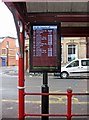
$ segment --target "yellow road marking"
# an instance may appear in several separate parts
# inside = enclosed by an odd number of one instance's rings
[[[65,104],[66,106],[66,101],[62,101],[61,99],[61,101],[59,100],[55,101],[57,100],[49,100],[49,103],[52,104]],[[35,101],[31,100],[33,101],[29,100],[25,100],[25,103],[31,103],[35,104],[33,103],[37,104],[41,104],[41,101],[40,100],[36,101],[35,99]],[[2,99],[4,100],[0,100],[0,102],[9,102],[18,103],[18,100],[6,100]],[[85,104],[85,105],[89,104],[89,102],[83,102],[75,101],[77,102],[72,102],[72,104],[81,104],[81,105]]]
[[[50,95],[49,98],[49,103],[52,104],[62,104],[67,105],[67,96],[63,96],[57,95],[59,96],[54,95]],[[87,103],[87,101],[83,102],[85,101],[79,101],[79,99],[77,97],[73,96],[72,99],[72,104],[79,104],[84,105],[85,103],[85,105],[89,104],[89,100]],[[41,104],[41,100],[25,100],[25,103],[40,104]],[[9,100],[4,99],[0,100],[0,102],[10,102],[17,103],[20,101],[16,100]],[[51,91],[50,93],[63,93],[59,90],[55,91]]]

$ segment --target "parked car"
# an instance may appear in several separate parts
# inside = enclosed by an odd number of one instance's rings
[[[53,75],[60,75],[61,78],[67,78],[71,76],[89,76],[89,59],[88,58],[84,58],[82,59],[76,59],[67,64],[63,67],[61,67],[61,73],[56,73]]]

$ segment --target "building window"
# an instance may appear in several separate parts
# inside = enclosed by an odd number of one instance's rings
[[[68,45],[68,62],[71,61],[76,58],[77,54],[76,56],[76,45],[72,44],[73,45]]]
[[[5,55],[6,55],[6,49],[4,47],[2,50],[2,54]]]

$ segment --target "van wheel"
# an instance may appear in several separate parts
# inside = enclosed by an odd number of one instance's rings
[[[64,79],[67,78],[68,78],[69,74],[68,73],[64,71],[65,72],[61,72],[60,77]]]

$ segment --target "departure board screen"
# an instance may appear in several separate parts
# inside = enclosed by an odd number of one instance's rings
[[[30,58],[31,65],[30,63],[30,70],[33,71],[54,71],[58,70],[58,66],[59,62],[57,61],[60,61],[58,56],[58,52],[59,53],[61,52],[57,50],[59,50],[58,48],[60,45],[60,36],[58,34],[58,25],[54,24],[51,25],[47,24],[46,25],[42,24],[43,25],[32,25],[31,27],[31,31],[32,35],[31,33],[30,48],[31,48],[30,53],[31,57],[30,55],[31,60]]]

